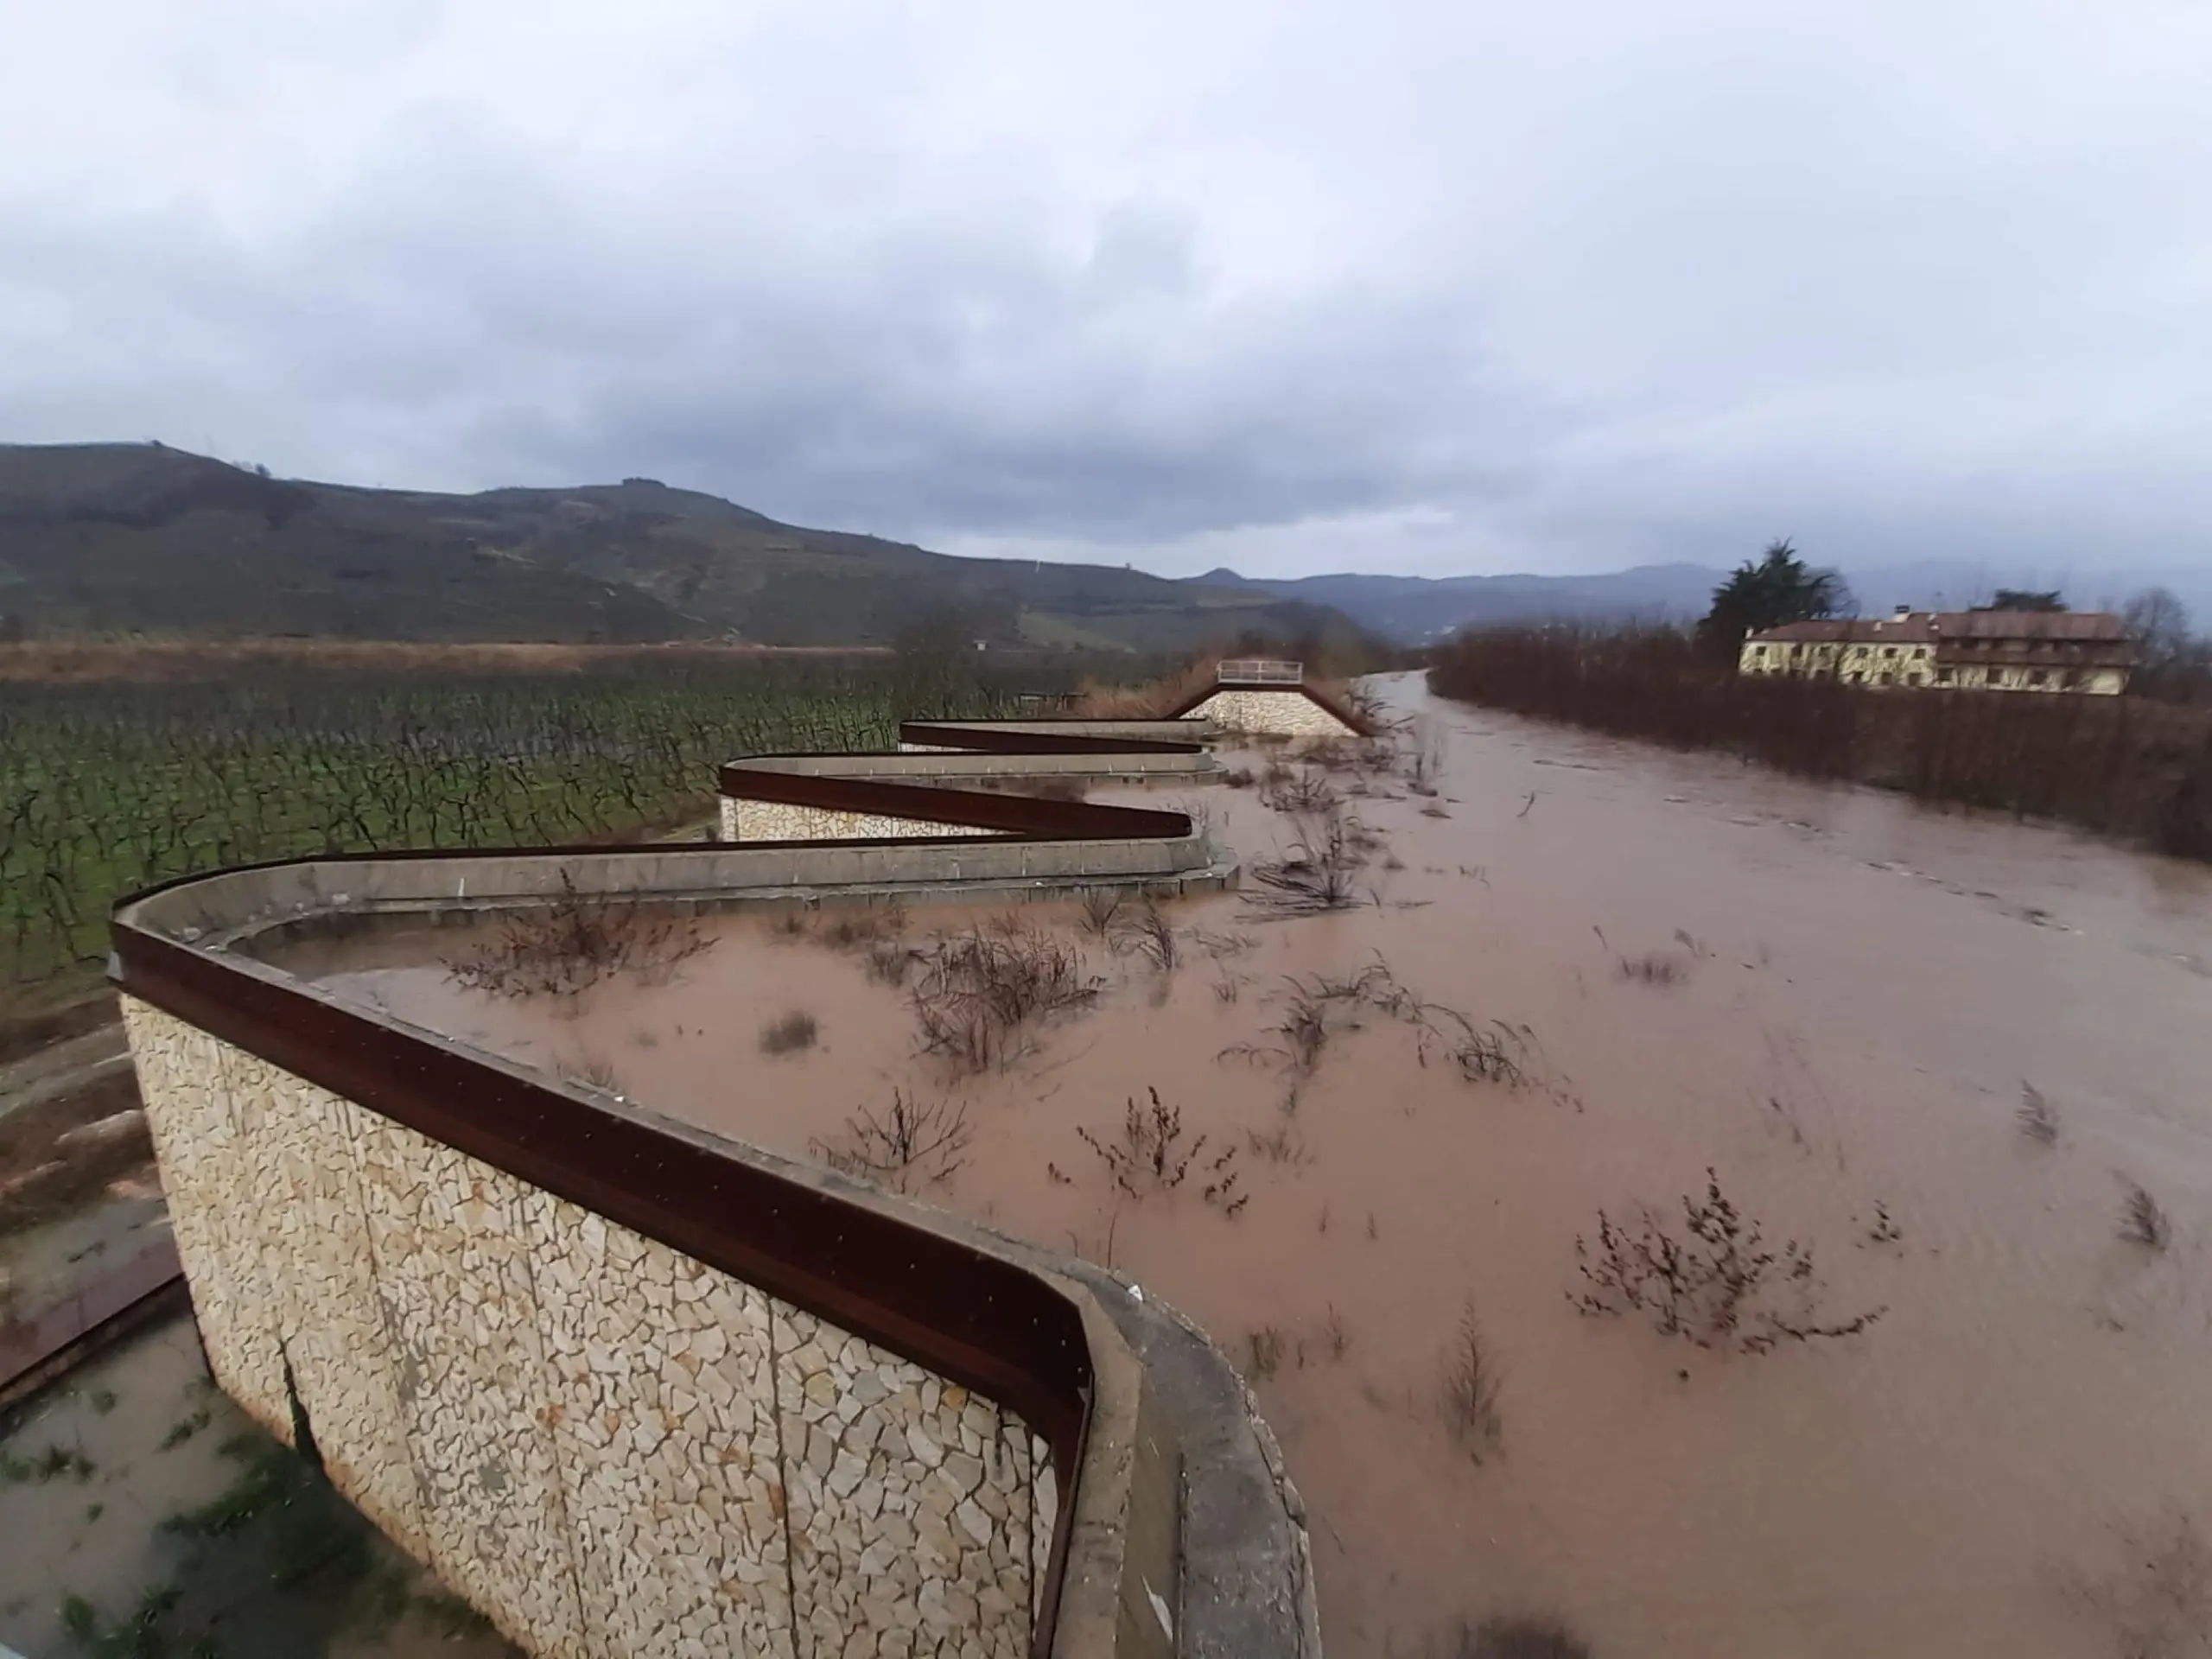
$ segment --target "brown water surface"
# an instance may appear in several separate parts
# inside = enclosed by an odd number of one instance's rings
[[[851,1144],[853,1116],[905,1098],[964,1113],[967,1147],[947,1179],[911,1178],[919,1197],[1114,1266],[1198,1318],[1249,1373],[1312,1511],[1324,1630],[1332,1655],[1432,1652],[1458,1620],[1517,1611],[1558,1616],[1605,1656],[2202,1653],[2212,1600],[2212,1314],[2203,1270],[2212,1203],[2212,874],[2035,826],[1936,814],[1870,791],[1820,787],[1428,702],[1413,681],[1386,690],[1444,743],[1441,800],[1381,779],[1348,804],[1382,836],[1363,874],[1381,901],[1326,915],[1273,919],[1236,894],[1174,906],[1179,964],[1164,971],[1066,906],[1020,912],[1077,946],[1103,986],[1095,1007],[1048,1022],[1013,1064],[970,1077],[919,1049],[906,991],[869,976],[865,941],[837,942],[832,910],[795,935],[758,916],[716,921],[717,944],[659,988],[618,982],[565,1001],[501,1001],[454,988],[436,963],[349,969],[337,982],[401,1015],[795,1157]],[[1742,1211],[1814,1250],[1822,1319],[1881,1313],[1862,1333],[1752,1353],[1712,1351],[1576,1306],[1576,1239],[1644,1205],[1676,1222],[1710,1170]],[[1350,976],[1379,960],[1398,987],[1516,1039],[1526,1086],[1464,1079],[1443,1046],[1384,1009],[1338,1003],[1310,1075],[1294,1076],[1281,1046],[1294,976]],[[1131,1198],[1078,1129],[1109,1145],[1153,1088],[1205,1144],[1181,1186]],[[1471,1318],[1497,1379],[1495,1441],[1455,1433],[1444,1402],[1458,1332]],[[1247,789],[1192,798],[1249,864],[1283,845],[1289,822]],[[2163,1250],[2120,1237],[2124,1181],[2141,1182],[2171,1218]],[[761,1028],[792,1009],[816,1016],[815,1047],[768,1055]],[[909,949],[988,917],[914,912],[903,923]],[[2056,1111],[2055,1146],[2020,1130],[2025,1085]]]

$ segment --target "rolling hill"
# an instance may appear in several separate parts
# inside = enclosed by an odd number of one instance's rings
[[[1469,625],[1556,621],[1687,620],[1703,614],[1726,572],[1693,564],[1666,564],[1589,575],[1497,575],[1433,578],[1349,573],[1293,579],[1248,579],[1224,568],[1191,580],[1195,585],[1258,590],[1280,600],[1301,601],[1337,609],[1361,626],[1397,643],[1414,645],[1446,639]]]
[[[131,633],[206,639],[283,636],[410,640],[636,642],[732,638],[764,645],[886,645],[913,627],[938,623],[995,645],[1173,651],[1247,632],[1349,642],[1359,632],[1324,602],[1263,592],[1255,584],[1175,582],[1126,569],[955,557],[873,537],[787,525],[718,498],[642,479],[561,489],[505,488],[466,496],[374,489],[276,478],[160,444],[0,445],[0,615],[8,633],[34,636]]]

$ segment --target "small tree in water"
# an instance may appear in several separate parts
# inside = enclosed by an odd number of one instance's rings
[[[1835,571],[1810,569],[1786,538],[1770,543],[1760,559],[1742,563],[1713,593],[1712,608],[1696,628],[1699,643],[1716,655],[1732,658],[1747,634],[1794,622],[1835,616],[1848,612],[1855,602],[1842,579]]]

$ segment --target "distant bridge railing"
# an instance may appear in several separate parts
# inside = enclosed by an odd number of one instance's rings
[[[1244,658],[1220,660],[1217,667],[1217,682],[1224,684],[1301,684],[1304,677],[1302,662],[1277,659]]]

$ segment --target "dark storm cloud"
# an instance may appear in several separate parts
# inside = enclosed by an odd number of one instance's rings
[[[616,25],[602,8],[116,3],[40,22],[0,73],[0,435],[22,439],[151,435],[304,474],[453,489],[651,473],[784,516],[982,550],[1253,569],[1583,568],[1672,557],[1726,558],[1777,532],[1860,563],[1933,553],[2140,563],[2202,558],[2212,371],[2197,346],[2212,316],[2211,135],[2198,98],[2212,26],[2183,5],[1878,4],[1795,22],[1750,0],[1654,10],[1618,0],[1557,9],[1125,8],[1092,16],[1012,6],[641,9]]]

